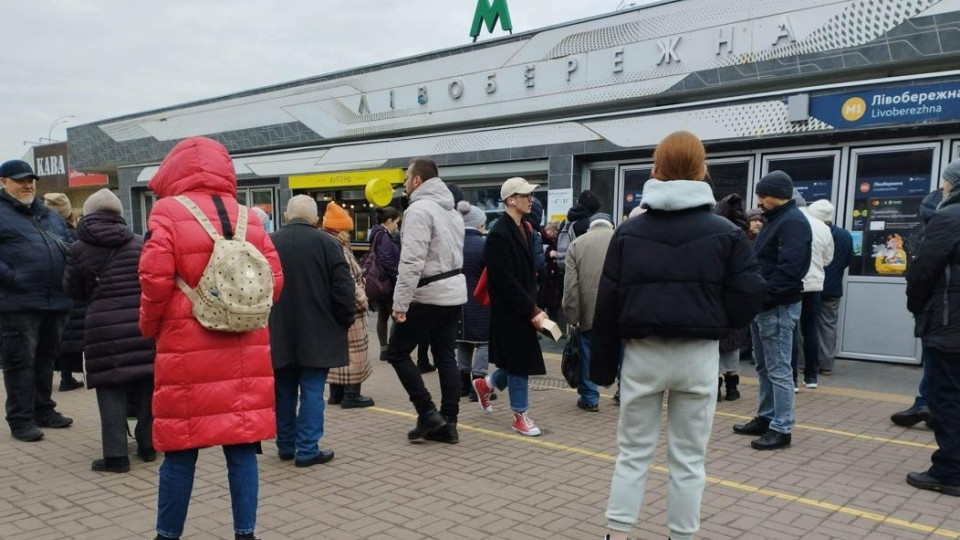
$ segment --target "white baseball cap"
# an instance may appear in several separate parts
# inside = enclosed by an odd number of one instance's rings
[[[501,200],[505,200],[511,196],[519,194],[528,194],[537,189],[537,186],[529,183],[522,177],[513,177],[504,182],[500,190]]]

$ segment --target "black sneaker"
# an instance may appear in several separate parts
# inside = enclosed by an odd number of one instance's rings
[[[121,457],[113,457],[95,460],[92,463],[91,470],[100,472],[123,473],[130,471],[130,465],[129,458],[125,456]]]
[[[743,435],[758,436],[764,435],[769,429],[770,420],[763,417],[757,416],[747,423],[745,424],[734,424],[733,429],[734,433]]]
[[[35,442],[43,439],[44,433],[35,426],[33,425],[15,428],[11,427],[11,434],[15,439],[26,442]]]
[[[418,369],[421,374],[432,373],[437,369],[433,364],[428,363],[424,364],[418,364]]]
[[[929,407],[925,406],[914,406],[910,408],[896,413],[891,416],[891,421],[895,424],[902,427],[911,427],[922,421],[929,425],[932,421],[933,417]]]
[[[619,388],[612,398],[614,403],[619,406],[620,404],[620,391]]]
[[[261,540],[260,536],[257,536],[252,533],[247,533],[243,534],[235,533],[235,540]]]
[[[791,446],[792,434],[785,434],[771,430],[769,430],[758,439],[751,442],[751,447],[757,450],[774,450]]]
[[[599,410],[598,404],[588,404],[582,398],[577,401],[577,407],[583,410],[590,412],[598,412]]]
[[[319,454],[315,457],[307,460],[295,460],[295,467],[302,468],[309,467],[314,465],[327,463],[334,458],[334,452],[331,450],[321,450]]]
[[[69,391],[81,388],[85,385],[82,381],[74,379],[71,375],[67,377],[61,377],[61,381],[58,387],[58,391],[63,392]]]
[[[960,496],[960,485],[951,485],[945,484],[931,475],[928,471],[917,473],[908,473],[906,480],[909,485],[919,489],[934,491],[956,497]]]
[[[423,438],[427,435],[436,431],[442,428],[446,425],[446,421],[442,415],[434,409],[424,414],[418,416],[416,427],[408,433],[408,440],[412,441],[416,441]]]
[[[66,428],[72,425],[73,419],[65,416],[56,411],[52,411],[42,418],[37,420],[37,425],[40,427],[44,427],[58,429]]]

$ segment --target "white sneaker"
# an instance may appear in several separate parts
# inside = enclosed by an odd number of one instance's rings
[[[541,434],[541,430],[536,426],[532,420],[527,417],[526,413],[515,413],[515,419],[510,428],[525,436],[538,436]]]
[[[809,383],[805,383],[805,388],[810,389],[817,389],[818,387],[818,383],[816,382],[807,382]]]
[[[794,387],[794,392],[795,394],[799,392],[799,390],[797,386]]]

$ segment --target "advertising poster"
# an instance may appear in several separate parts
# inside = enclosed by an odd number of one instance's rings
[[[568,211],[574,204],[573,192],[572,188],[567,188],[563,189],[552,189],[548,190],[547,221],[563,221],[566,217]]]
[[[801,180],[799,181],[794,181],[794,186],[808,204],[820,200],[831,200],[831,180]]]
[[[858,178],[855,195],[852,229],[854,237],[854,265],[861,275],[884,276],[902,276],[906,270],[910,255],[917,248],[915,231],[922,224],[919,217],[920,203],[929,190],[930,181],[929,177],[876,177],[872,178]]]

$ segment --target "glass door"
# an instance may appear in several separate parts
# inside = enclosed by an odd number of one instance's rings
[[[620,171],[622,190],[622,196],[620,202],[620,208],[621,220],[626,220],[629,216],[630,212],[640,204],[642,197],[643,186],[645,182],[651,178],[652,164],[644,164],[646,165],[628,166],[621,167]]]
[[[157,198],[155,193],[149,190],[145,190],[140,192],[140,212],[141,220],[140,218],[141,232],[144,233],[148,230],[147,225],[149,216],[156,202]]]
[[[826,199],[837,205],[839,185],[840,155],[840,150],[816,151],[785,154],[763,155],[761,176],[771,171],[779,170],[788,174],[793,181],[795,187],[808,204],[820,200]]]
[[[735,157],[733,158],[725,158],[707,159],[707,166],[708,174],[706,180],[711,185],[715,198],[718,202],[728,195],[735,193],[744,198],[745,205],[749,205],[748,186],[753,174],[753,157]]]
[[[904,273],[919,242],[919,212],[921,200],[937,185],[936,165],[939,161],[940,145],[935,143],[851,149],[851,167],[847,190],[845,226],[853,234],[854,254],[847,282],[842,322],[841,356],[895,362],[920,363],[920,345],[913,335],[913,318],[906,309]]]

